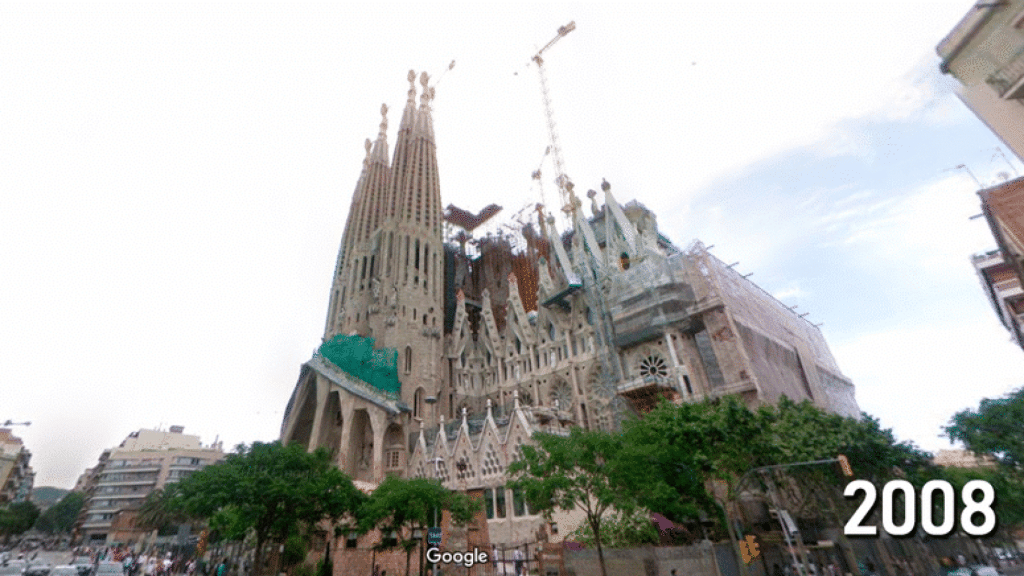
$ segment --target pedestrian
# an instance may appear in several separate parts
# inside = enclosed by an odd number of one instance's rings
[[[523,567],[524,559],[523,554],[520,548],[516,548],[513,554],[513,560],[515,575],[518,576],[523,576]]]
[[[225,557],[218,566],[215,573],[215,576],[227,576],[228,568],[228,558]]]

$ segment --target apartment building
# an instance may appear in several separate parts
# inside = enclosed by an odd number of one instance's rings
[[[134,515],[149,494],[169,484],[180,480],[210,464],[216,463],[224,457],[221,443],[203,446],[198,436],[184,434],[182,426],[173,426],[167,431],[143,429],[129,434],[119,446],[104,451],[96,467],[89,469],[79,483],[86,492],[86,503],[79,521],[78,538],[85,544],[129,543],[144,534],[134,526]]]

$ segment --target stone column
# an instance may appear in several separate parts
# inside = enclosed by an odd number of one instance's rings
[[[318,446],[320,440],[321,430],[323,423],[323,410],[327,397],[327,385],[321,385],[319,374],[314,373],[312,380],[313,389],[309,391],[316,395],[316,402],[314,412],[314,418],[311,429],[309,442],[307,448],[309,452],[314,451]]]
[[[678,388],[681,395],[688,396],[681,372],[681,367],[675,347],[675,343],[673,339],[673,335],[670,331],[666,330],[663,335],[669,353],[676,379]]]

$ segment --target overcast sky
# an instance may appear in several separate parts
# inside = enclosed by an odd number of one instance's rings
[[[980,213],[974,180],[956,165],[965,164],[986,184],[1024,168],[990,132],[955,97],[951,80],[940,75],[934,47],[971,7],[971,1],[942,2],[750,3],[524,5],[384,6],[204,4],[0,4],[0,420],[32,421],[15,429],[32,452],[37,485],[69,486],[101,453],[138,428],[179,425],[208,443],[219,437],[226,444],[276,439],[297,374],[322,337],[333,267],[367,138],[377,135],[381,103],[388,103],[392,148],[411,69],[435,76],[434,118],[443,201],[475,211],[494,201],[508,216],[542,197],[530,174],[539,167],[548,142],[538,78],[528,59],[570,20],[578,25],[545,58],[567,173],[583,192],[608,179],[621,202],[635,199],[656,211],[661,231],[681,247],[698,238],[761,285],[820,324],[844,373],[856,383],[859,406],[906,439],[932,451],[951,446],[938,434],[953,413],[1024,384],[1024,352],[1014,347],[987,301],[968,257],[995,246]],[[550,164],[544,164],[547,201],[555,192]]]

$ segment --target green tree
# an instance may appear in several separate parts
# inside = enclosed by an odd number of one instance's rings
[[[603,521],[602,528],[602,544],[609,548],[630,548],[657,544],[660,542],[658,532],[651,520],[650,515],[646,510],[637,508],[631,515],[617,511]],[[589,523],[583,523],[565,539],[577,542],[587,547],[596,546],[593,531]]]
[[[5,509],[0,509],[0,533],[7,537],[21,534],[28,530],[33,526],[40,514],[39,508],[33,503],[29,501],[24,501],[11,504]]]
[[[1004,467],[1015,472],[1020,471],[1024,461],[1024,428],[1020,427],[1024,419],[1024,387],[997,399],[982,399],[977,410],[967,409],[955,414],[944,429],[946,435],[952,441],[961,441],[971,452],[993,456]]]
[[[40,515],[35,524],[36,529],[48,534],[56,534],[71,533],[85,500],[84,495],[77,492],[69,492],[60,501],[49,508]]]
[[[333,521],[356,512],[365,497],[354,486],[349,477],[332,465],[330,453],[324,448],[310,453],[298,444],[283,446],[279,442],[265,443],[256,442],[249,446],[241,445],[220,463],[208,466],[174,485],[166,501],[167,509],[198,519],[220,518],[234,532],[251,529],[255,534],[257,566],[261,566],[262,553],[267,542],[282,543],[303,524],[314,525],[322,521]]]
[[[509,466],[508,473],[512,478],[506,485],[514,491],[522,491],[531,509],[548,517],[557,508],[564,510],[582,509],[593,534],[603,576],[607,576],[603,552],[602,528],[605,512],[613,508],[630,515],[637,505],[637,491],[627,483],[635,475],[621,468],[625,461],[623,455],[626,444],[621,436],[597,431],[587,431],[574,426],[567,437],[548,434],[534,434],[535,446],[523,445],[521,457]]]
[[[395,532],[399,535],[394,546],[403,549],[407,555],[406,576],[409,575],[412,551],[419,545],[421,556],[425,546],[427,528],[432,525],[434,514],[445,510],[449,511],[454,525],[466,525],[481,508],[481,502],[466,495],[448,490],[436,479],[417,478],[407,479],[389,475],[374,491],[360,510],[360,530],[364,532],[379,528],[385,536],[391,532]],[[404,534],[414,531],[419,530],[423,533],[419,539],[404,538]]]
[[[720,479],[732,484],[749,469],[772,462],[775,453],[770,436],[766,434],[773,415],[767,408],[752,413],[739,399],[728,397],[718,400],[678,405],[665,401],[641,418],[625,422],[622,437],[627,448],[620,453],[621,462],[617,467],[622,476],[618,481],[634,488],[637,501],[649,510],[664,515],[675,523],[695,523],[703,516],[717,518],[720,531],[724,532],[727,526],[723,512],[706,488],[709,480]]]
[[[167,532],[171,526],[185,522],[189,519],[183,511],[175,509],[171,504],[174,484],[170,484],[167,489],[156,489],[148,495],[140,506],[136,520],[136,525],[147,530],[158,530],[162,532]]]

